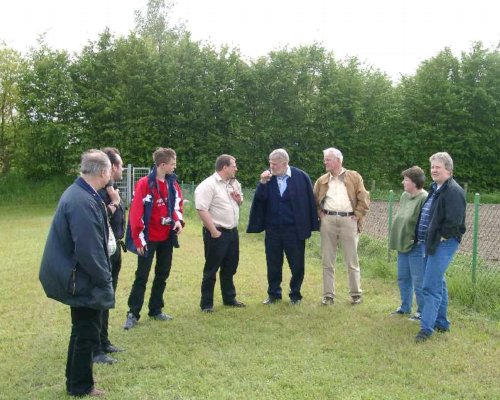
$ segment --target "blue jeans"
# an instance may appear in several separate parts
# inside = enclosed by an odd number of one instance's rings
[[[398,283],[400,291],[401,301],[400,310],[405,313],[410,313],[412,308],[413,298],[413,292],[415,292],[418,313],[422,313],[423,303],[423,299],[422,286],[425,268],[424,259],[424,243],[418,243],[413,246],[411,250],[407,252],[398,252],[397,264],[398,272]]]
[[[435,328],[438,327],[445,329],[449,329],[450,323],[447,318],[448,298],[448,292],[445,277],[445,273],[448,268],[459,245],[458,239],[451,238],[439,243],[434,254],[425,257],[425,270],[423,284],[423,290],[424,304],[421,317],[421,329],[428,334],[432,334]]]

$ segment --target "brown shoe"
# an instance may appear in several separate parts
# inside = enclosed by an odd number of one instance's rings
[[[93,387],[89,393],[88,392],[87,396],[92,397],[98,397],[106,395],[104,390]]]

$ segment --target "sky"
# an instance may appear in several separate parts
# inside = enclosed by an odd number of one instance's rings
[[[371,66],[387,73],[395,82],[403,75],[413,75],[420,64],[448,46],[457,55],[471,50],[473,42],[480,41],[491,50],[500,44],[500,0],[267,0],[177,0],[172,13],[171,24],[183,22],[194,40],[206,42],[218,46],[225,44],[239,49],[244,58],[255,59],[277,49],[319,43],[339,59],[356,55],[366,66]],[[90,40],[96,40],[107,26],[116,35],[126,35],[135,27],[134,10],[146,10],[147,0],[3,0],[0,9],[0,38],[10,47],[23,52],[36,45],[38,35],[45,33],[46,42],[53,48],[77,52]]]

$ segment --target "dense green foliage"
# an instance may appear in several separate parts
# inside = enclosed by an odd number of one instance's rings
[[[448,48],[422,63],[414,76],[406,76],[396,85],[382,72],[365,66],[355,58],[340,60],[319,44],[277,50],[249,63],[233,48],[214,49],[210,44],[193,41],[189,33],[181,27],[171,27],[168,20],[171,5],[163,0],[149,0],[147,12],[136,14],[137,27],[127,37],[115,36],[106,30],[78,54],[51,50],[42,40],[24,57],[0,44],[0,170],[4,173],[14,169],[35,178],[70,172],[75,166],[82,151],[92,147],[117,146],[127,164],[150,165],[152,151],[158,146],[174,147],[178,153],[178,173],[182,180],[199,182],[212,167],[215,156],[228,152],[238,158],[241,179],[245,185],[254,185],[256,173],[264,168],[270,151],[278,147],[287,148],[293,164],[304,169],[314,178],[323,172],[321,150],[334,145],[344,151],[346,167],[358,170],[370,186],[375,180],[378,187],[386,188],[399,181],[400,171],[415,163],[427,168],[429,155],[437,151],[449,151],[456,163],[455,174],[460,183],[468,182],[471,190],[498,190],[500,166],[496,159],[500,149],[500,51],[483,48],[481,43],[475,43],[469,52],[456,58]]]

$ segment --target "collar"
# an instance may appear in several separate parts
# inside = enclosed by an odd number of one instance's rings
[[[277,180],[278,179],[282,180],[285,179],[285,177],[291,178],[291,169],[289,165],[287,168],[287,170],[284,175],[281,176],[277,176]]]
[[[346,170],[343,166],[340,173],[338,176],[333,176],[331,172],[328,173],[328,181],[332,181],[331,180],[339,177],[343,175],[344,173],[345,175]]]
[[[218,172],[214,172],[214,174],[213,175],[216,181],[216,182],[220,183],[221,182],[226,184],[231,180],[226,180],[222,178]]]

